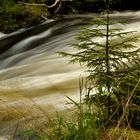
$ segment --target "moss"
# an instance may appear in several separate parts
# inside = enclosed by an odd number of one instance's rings
[[[41,15],[45,12],[45,14],[47,14],[46,10],[45,10],[41,7],[33,6],[27,6],[22,4],[18,4],[11,1],[4,2],[4,0],[1,4],[0,9],[0,32],[2,32],[7,33],[15,31],[21,28],[26,28],[32,26],[34,26],[39,24],[44,20],[41,17]]]

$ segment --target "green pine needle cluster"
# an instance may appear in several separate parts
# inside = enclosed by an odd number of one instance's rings
[[[96,99],[99,98],[101,105],[99,106],[105,109],[106,118],[105,121],[111,115],[113,115],[114,121],[113,123],[117,122],[123,112],[124,107],[133,90],[135,89],[134,93],[129,103],[130,107],[126,117],[124,119],[124,124],[129,121],[130,125],[134,120],[134,115],[136,115],[135,117],[140,119],[138,116],[140,114],[140,110],[138,109],[140,106],[139,102],[139,98],[140,94],[139,95],[140,84],[135,88],[135,86],[138,82],[140,77],[140,49],[138,45],[134,45],[140,41],[140,36],[136,36],[135,31],[127,31],[123,30],[123,26],[125,26],[121,20],[121,22],[115,21],[111,19],[110,14],[109,6],[107,5],[107,9],[104,16],[100,19],[94,20],[90,22],[90,26],[86,27],[83,27],[77,37],[78,43],[71,46],[78,50],[74,53],[68,53],[62,52],[61,54],[64,56],[71,56],[70,62],[75,63],[79,63],[86,66],[89,74],[87,78],[87,86],[91,89],[95,89],[96,93],[90,96],[90,99],[92,99],[92,103],[98,104]],[[120,26],[116,28],[116,25]],[[85,100],[89,99],[89,98],[85,98]],[[133,111],[137,109],[137,111]]]

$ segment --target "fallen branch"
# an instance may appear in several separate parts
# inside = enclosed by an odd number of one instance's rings
[[[30,6],[43,6],[47,8],[52,8],[56,6],[60,1],[61,3],[61,0],[57,0],[53,3],[55,4],[50,5],[50,6],[43,3],[42,4],[30,3],[23,2],[23,4]]]

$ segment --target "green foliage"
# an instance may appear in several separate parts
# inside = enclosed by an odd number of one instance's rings
[[[15,139],[26,140],[48,140],[46,137],[46,135],[45,137],[43,133],[38,131],[38,132],[34,129],[30,129],[28,130],[27,130],[20,132],[16,134]]]
[[[65,56],[70,56],[71,58],[71,62],[73,63],[78,62],[87,66],[89,74],[88,79],[92,81],[92,85],[95,87],[99,88],[98,86],[102,87],[101,91],[106,91],[107,86],[106,82],[108,78],[109,78],[112,89],[113,91],[113,86],[114,82],[116,82],[130,71],[134,70],[131,68],[134,63],[139,63],[140,59],[139,58],[140,49],[136,47],[133,43],[138,41],[138,37],[133,35],[133,32],[123,32],[121,28],[111,28],[107,31],[109,35],[108,41],[108,45],[107,47],[105,40],[107,36],[106,33],[106,26],[105,28],[106,21],[104,20],[99,20],[95,22],[92,22],[92,24],[97,23],[99,24],[93,28],[95,29],[83,28],[81,32],[78,36],[77,38],[80,43],[72,45],[75,46],[73,47],[78,49],[78,52],[74,54],[62,53],[61,54]],[[96,36],[96,38],[101,37],[103,41],[94,41]],[[109,62],[109,66],[108,67],[106,62],[107,58]],[[107,68],[109,67],[109,75],[107,72]],[[108,26],[112,25],[111,20]],[[107,48],[108,46],[108,51],[107,53]],[[98,26],[102,26],[101,28]],[[131,36],[128,35],[131,34]],[[108,56],[107,55],[109,52]]]
[[[96,94],[86,96],[85,100],[89,100],[97,106],[103,109],[105,121],[106,123],[110,115],[112,120],[113,116],[116,124],[123,111],[123,106],[131,93],[134,89],[137,94],[140,87],[140,85],[136,90],[135,87],[139,79],[140,59],[140,48],[134,44],[139,41],[139,36],[136,36],[133,31],[128,32],[123,30],[124,24],[110,20],[109,7],[111,1],[107,1],[105,15],[102,19],[95,20],[89,23],[93,26],[91,28],[90,26],[82,28],[80,33],[78,34],[77,39],[79,41],[77,44],[73,44],[73,47],[77,49],[76,53],[73,54],[61,52],[62,56],[70,56],[71,58],[70,62],[74,63],[78,61],[81,65],[85,65],[87,67],[89,75],[87,79],[87,88],[94,89]],[[134,99],[139,100],[136,98],[140,95],[135,95]],[[121,25],[117,28],[113,25],[117,25]],[[98,101],[101,103],[99,105]]]
[[[28,131],[24,131],[17,135],[17,137],[21,138],[23,140],[29,140],[35,138],[36,136],[33,130],[26,130]]]
[[[41,14],[45,13],[46,15],[44,7],[32,6],[27,6],[21,3],[18,2],[20,1],[8,0],[1,0],[0,3],[0,21],[1,19],[0,26],[0,31],[3,32],[11,32],[16,30],[20,28],[23,28],[39,24],[42,20],[41,18]],[[42,0],[41,2],[43,2]]]
[[[103,102],[98,97],[96,93],[96,103],[97,104],[93,104],[93,98],[89,97],[89,96],[84,99],[86,100],[82,100],[82,94],[86,92],[87,92],[87,95],[91,93],[92,91],[91,89],[87,90],[88,89],[84,89],[84,84],[82,79],[79,83],[80,94],[79,98],[80,96],[79,102],[77,102],[72,99],[68,97],[67,98],[69,99],[70,103],[74,105],[74,110],[71,117],[70,115],[68,119],[65,118],[65,116],[60,116],[57,112],[57,117],[48,117],[44,114],[46,118],[45,122],[40,124],[38,120],[36,120],[36,127],[33,126],[33,129],[20,133],[17,138],[19,138],[23,140],[35,139],[36,140],[104,140],[112,139],[115,140],[121,137],[124,139],[134,139],[134,140],[138,138],[139,136],[137,131],[137,133],[128,128],[124,129],[117,129],[111,128],[107,129],[106,126],[107,121],[104,121],[106,116],[105,111],[106,108],[101,107]],[[109,116],[108,121],[110,118],[112,122],[112,120]],[[69,109],[66,111],[70,111]],[[42,109],[41,110],[44,112]]]
[[[81,99],[82,99],[83,85],[83,83],[80,87],[80,99],[79,103],[68,97],[68,98],[70,101],[70,103],[74,105],[74,110],[75,110],[72,117],[68,120],[63,117],[65,116],[61,117],[57,112],[57,118],[50,118],[50,117],[47,119],[45,124],[38,129],[34,130],[35,134],[38,134],[38,137],[44,136],[44,140],[93,140],[100,139],[105,136],[103,134],[104,129],[104,125],[102,119],[103,115],[102,117],[100,113],[97,113],[97,111],[101,112],[97,109],[96,111],[93,103],[90,107],[85,104]],[[38,131],[39,130],[41,131]]]

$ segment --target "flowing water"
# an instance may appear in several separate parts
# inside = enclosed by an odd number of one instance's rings
[[[36,27],[28,29],[23,29],[18,31],[11,34],[6,34],[0,33],[0,95],[0,135],[7,135],[14,132],[13,128],[16,124],[18,120],[22,121],[30,117],[39,117],[41,113],[40,107],[49,113],[57,111],[62,111],[66,109],[67,98],[64,96],[68,96],[77,101],[79,97],[78,81],[80,75],[85,76],[85,68],[80,66],[77,64],[68,64],[68,58],[61,57],[57,52],[61,51],[70,52],[75,51],[70,47],[72,43],[76,42],[75,37],[78,31],[80,26],[85,24],[91,17],[95,17],[95,13],[94,15],[84,16],[71,16],[58,21],[50,20]],[[126,12],[124,13],[118,13],[112,14],[112,17],[118,19],[129,19],[128,25],[123,28],[128,31],[133,30],[137,31],[138,34],[140,34],[140,12]]]

